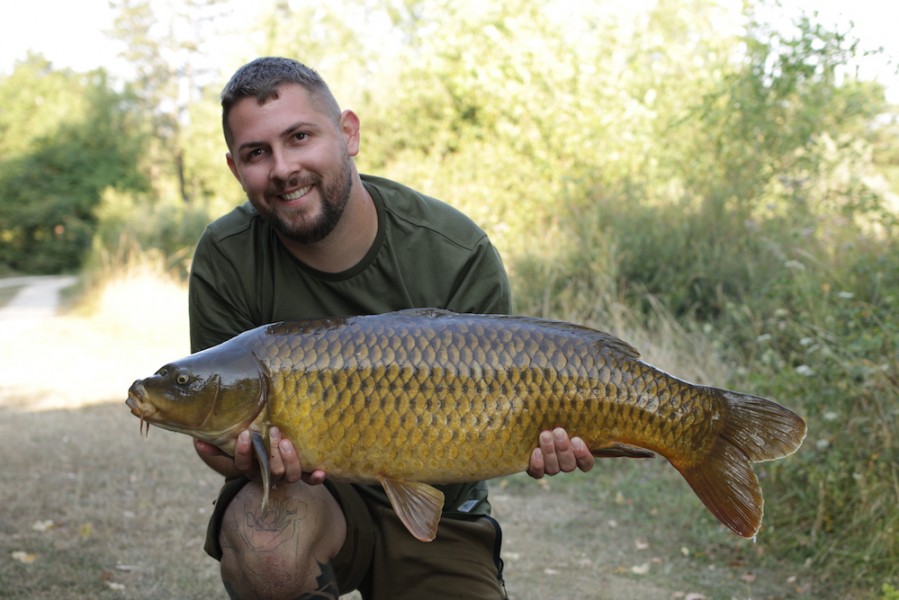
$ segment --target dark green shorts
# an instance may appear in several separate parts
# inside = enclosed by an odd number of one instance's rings
[[[337,577],[341,594],[358,589],[366,600],[399,600],[455,598],[500,600],[506,598],[502,578],[501,531],[497,522],[489,516],[458,513],[444,513],[439,525],[436,539],[431,542],[421,542],[412,537],[396,516],[391,507],[382,505],[357,491],[353,485],[326,480],[325,485],[341,506],[347,522],[346,542],[331,563]],[[227,481],[220,494],[208,527],[205,548],[209,555],[220,561],[222,552],[219,542],[219,533],[226,508],[246,483],[246,478]]]

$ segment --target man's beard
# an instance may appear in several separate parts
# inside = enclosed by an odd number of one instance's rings
[[[275,211],[270,211],[265,215],[275,229],[283,236],[292,241],[303,244],[309,244],[319,242],[325,238],[333,231],[344,214],[349,198],[352,186],[352,172],[349,166],[349,160],[346,160],[334,180],[329,184],[319,183],[319,191],[321,202],[321,212],[312,221],[296,223],[291,221]]]

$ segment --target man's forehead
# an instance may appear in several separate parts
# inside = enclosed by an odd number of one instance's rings
[[[247,96],[237,101],[234,106],[248,102],[255,101],[255,105],[262,106],[285,99],[291,103],[295,103],[301,105],[311,105],[316,103],[311,92],[299,84],[290,82],[285,82],[278,85],[263,95]]]
[[[261,125],[265,123],[272,124],[280,120],[289,121],[300,121],[323,124],[330,119],[323,109],[322,103],[316,101],[308,91],[296,84],[279,86],[277,92],[263,99],[255,97],[246,97],[235,103],[228,116],[230,126],[237,132],[235,128],[241,129],[247,126]]]

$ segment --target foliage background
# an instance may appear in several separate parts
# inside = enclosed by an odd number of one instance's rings
[[[314,7],[277,2],[254,24],[244,59],[271,53],[297,57],[322,72],[340,101],[363,117],[362,171],[387,175],[460,207],[484,226],[504,255],[515,289],[516,311],[574,320],[602,327],[625,320],[653,332],[673,325],[687,343],[708,344],[715,358],[730,366],[725,384],[773,397],[798,410],[809,421],[809,438],[797,456],[766,466],[762,474],[770,511],[761,543],[772,560],[790,560],[816,571],[819,589],[858,592],[897,584],[899,525],[897,311],[899,256],[896,244],[897,191],[899,187],[899,109],[886,103],[882,85],[857,79],[850,66],[864,51],[849,25],[835,31],[805,14],[786,32],[758,18],[758,1],[732,5],[692,0],[659,0],[628,12],[614,2],[498,0],[341,0]],[[116,34],[126,41],[136,75],[129,82],[114,82],[100,69],[87,74],[56,69],[40,56],[31,56],[0,82],[0,273],[84,272],[88,280],[147,257],[181,278],[186,275],[194,242],[205,223],[241,200],[240,190],[225,169],[216,93],[237,63],[216,74],[193,71],[197,46],[169,32],[145,0],[119,0]],[[220,3],[195,1],[167,17],[213,35]]]

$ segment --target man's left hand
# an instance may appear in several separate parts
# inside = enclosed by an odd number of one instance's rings
[[[545,431],[540,434],[538,441],[538,446],[532,453],[527,473],[535,479],[539,479],[546,475],[552,476],[562,472],[571,472],[577,469],[585,472],[591,470],[595,462],[595,458],[591,453],[582,439],[578,437],[570,438],[564,428],[557,428],[552,431]]]

